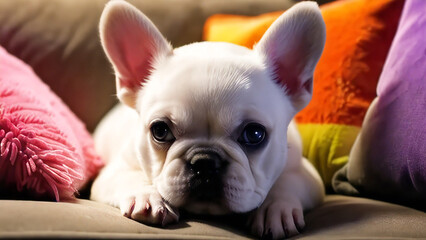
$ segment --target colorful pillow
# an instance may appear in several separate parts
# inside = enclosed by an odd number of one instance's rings
[[[407,0],[401,21],[378,84],[377,90],[378,96],[370,107],[363,123],[361,132],[352,149],[347,166],[337,173],[332,186],[340,193],[358,194],[413,204],[426,208],[426,74],[426,17],[425,13],[426,1],[422,0]]]
[[[303,153],[314,165],[319,171],[327,187],[330,187],[333,174],[347,162],[350,149],[358,133],[367,108],[376,95],[375,88],[387,54],[396,30],[403,4],[403,0],[345,0],[322,5],[321,10],[327,27],[327,38],[324,51],[314,74],[315,84],[311,103],[296,116],[303,141]],[[204,40],[215,41],[226,41],[242,45],[250,48],[258,41],[269,26],[282,12],[275,12],[253,17],[248,17],[228,15],[214,15],[206,23],[204,31]]]
[[[5,195],[16,191],[34,198],[49,198],[57,201],[72,198],[75,192],[96,175],[102,165],[100,158],[95,154],[92,139],[82,123],[47,86],[42,82],[26,64],[8,53],[0,46],[0,192]]]

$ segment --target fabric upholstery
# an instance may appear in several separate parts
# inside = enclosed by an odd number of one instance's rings
[[[321,9],[327,29],[327,38],[324,51],[315,71],[313,97],[311,103],[296,116],[303,141],[303,153],[315,166],[319,171],[326,185],[330,187],[333,174],[347,162],[350,149],[359,131],[365,113],[369,105],[376,95],[375,90],[385,59],[395,33],[403,4],[403,0],[379,0],[375,1],[361,0],[344,0],[322,5]],[[254,17],[227,15],[216,15],[209,18],[206,23],[204,30],[204,39],[211,41],[227,41],[242,45],[250,48],[259,40],[270,25],[282,12],[274,12]]]
[[[26,201],[15,201],[1,200],[0,207],[0,238],[21,238],[30,237],[56,239],[146,239],[253,239],[245,230],[235,225],[239,218],[230,217],[207,219],[188,216],[181,222],[164,229],[148,226],[123,217],[118,209],[92,201],[84,200],[57,203]],[[415,238],[420,239],[426,237],[426,214],[409,208],[383,202],[360,198],[339,196],[328,196],[320,207],[306,214],[306,227],[302,234],[293,239],[402,239]]]
[[[361,132],[351,152],[347,167],[341,171],[334,184],[337,191],[343,193],[352,193],[377,197],[392,201],[399,201],[418,205],[426,210],[426,56],[426,17],[424,13],[426,6],[426,1],[420,0],[407,0],[397,33],[394,40],[377,88],[378,97],[370,107],[363,123]]]
[[[7,51],[21,59],[32,67],[38,76],[50,86],[53,90],[87,126],[88,130],[92,132],[99,121],[117,102],[115,95],[115,85],[113,71],[103,52],[98,35],[98,24],[103,7],[108,0],[84,0],[62,1],[40,0],[14,0],[12,1],[0,1],[0,43]],[[235,14],[245,14],[252,15],[270,11],[286,9],[292,5],[292,0],[235,0],[231,1],[219,0],[200,1],[196,0],[128,0],[148,16],[171,43],[175,47],[201,40],[202,30],[205,19],[212,14],[220,12]]]
[[[75,192],[96,175],[102,165],[101,160],[95,152],[92,139],[82,123],[67,107],[34,73],[31,68],[21,61],[8,53],[0,46],[0,160],[0,192],[5,195],[14,189],[20,192],[25,192],[34,198],[47,197],[58,201],[71,198]]]

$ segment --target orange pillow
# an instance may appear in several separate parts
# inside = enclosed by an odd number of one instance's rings
[[[396,30],[404,1],[400,0],[344,0],[322,5],[321,10],[327,27],[327,38],[324,51],[314,74],[314,84],[313,97],[311,103],[295,117],[302,136],[304,146],[303,153],[314,165],[319,171],[325,183],[329,188],[333,174],[347,162],[349,151],[358,133],[367,108],[376,95],[375,89],[385,60]],[[214,15],[207,20],[204,30],[204,39],[210,41],[226,41],[252,48],[276,18],[284,12],[273,12],[253,17],[229,15]]]

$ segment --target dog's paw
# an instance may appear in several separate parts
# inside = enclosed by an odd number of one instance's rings
[[[248,226],[253,234],[264,239],[281,239],[293,236],[299,234],[305,225],[303,211],[299,201],[287,201],[283,199],[278,199],[271,201],[266,201],[250,215],[248,222]]]
[[[120,209],[123,215],[127,217],[146,224],[154,225],[158,225],[165,226],[171,223],[177,222],[179,218],[178,210],[174,208],[165,202],[159,193],[155,190],[151,190],[146,192],[140,193],[130,197],[122,200],[120,204]]]

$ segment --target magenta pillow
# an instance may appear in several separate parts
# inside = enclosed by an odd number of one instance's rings
[[[35,198],[49,198],[58,201],[72,198],[75,192],[96,175],[102,165],[101,160],[95,152],[93,142],[84,125],[69,109],[35,74],[26,64],[8,53],[0,46],[0,193],[16,191]]]
[[[399,26],[381,75],[377,89],[377,97],[371,105],[364,120],[361,131],[350,153],[348,165],[337,174],[333,183],[336,191],[342,193],[359,194],[407,204],[426,209],[426,13],[426,0],[406,0]]]

